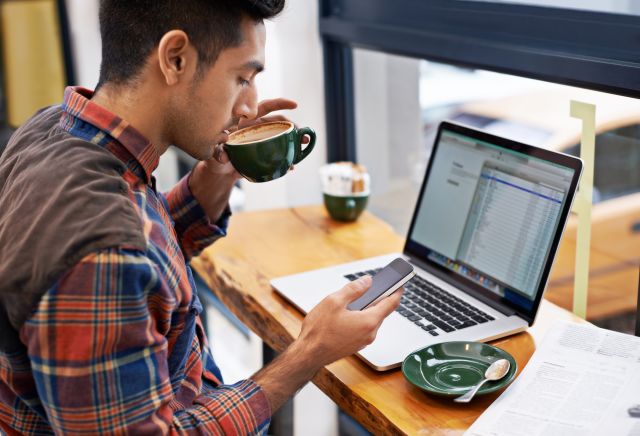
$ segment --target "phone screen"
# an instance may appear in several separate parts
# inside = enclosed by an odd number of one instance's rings
[[[351,303],[346,307],[350,310],[360,310],[365,308],[374,302],[380,296],[407,277],[412,274],[413,270],[412,266],[402,259],[398,258],[382,269],[372,277],[372,286],[360,297]]]

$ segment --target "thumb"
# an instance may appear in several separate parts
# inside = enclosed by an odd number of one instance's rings
[[[340,292],[341,297],[346,304],[350,303],[355,300],[361,296],[370,288],[372,283],[372,279],[370,275],[365,275],[356,280],[355,280],[344,286]]]
[[[224,145],[222,144],[217,144],[214,148],[213,158],[219,163],[224,165],[230,162],[229,158],[225,150],[224,149]]]

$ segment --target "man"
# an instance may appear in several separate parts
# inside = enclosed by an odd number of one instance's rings
[[[285,0],[103,0],[100,11],[103,57],[99,83],[95,93],[79,88],[67,88],[63,104],[40,111],[14,134],[0,161],[0,430],[9,434],[78,434],[259,433],[267,430],[271,414],[327,364],[355,352],[372,342],[381,322],[399,304],[399,294],[359,313],[345,308],[370,286],[370,277],[354,282],[324,300],[305,318],[299,337],[272,363],[247,380],[225,386],[209,352],[198,314],[201,310],[188,261],[227,231],[229,193],[238,176],[219,145],[227,138],[226,130],[260,120],[271,111],[296,107],[290,100],[272,100],[258,104],[254,80],[264,65],[265,28],[262,21],[280,13]],[[172,144],[200,160],[190,174],[165,196],[156,192],[152,174],[162,153]]]

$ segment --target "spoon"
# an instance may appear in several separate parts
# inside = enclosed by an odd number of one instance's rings
[[[423,372],[422,363],[422,361],[419,355],[415,354],[413,354],[414,359],[419,363],[419,366],[420,372],[422,376],[425,381],[428,381]]]
[[[500,379],[505,376],[508,372],[510,368],[510,362],[505,359],[499,359],[490,365],[485,372],[485,378],[479,383],[474,387],[466,393],[461,396],[454,399],[455,402],[464,403],[468,403],[484,383],[490,380],[494,381]]]

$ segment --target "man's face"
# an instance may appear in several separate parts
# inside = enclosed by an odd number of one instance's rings
[[[220,53],[214,65],[207,67],[199,76],[194,78],[180,97],[174,98],[169,123],[171,124],[173,141],[175,145],[196,159],[204,160],[212,157],[215,145],[227,141],[227,134],[223,131],[237,124],[241,118],[255,119],[257,112],[257,94],[254,77],[263,69],[265,58],[265,47],[266,33],[264,24],[248,19],[243,19],[241,27],[242,41],[239,46],[226,49]]]

